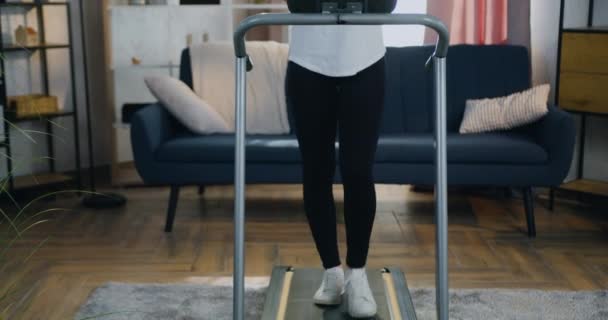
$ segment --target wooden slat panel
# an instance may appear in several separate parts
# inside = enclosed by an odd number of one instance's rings
[[[581,111],[597,113],[608,113],[608,74],[573,73],[563,72],[561,75],[560,82],[559,105],[566,110]]]
[[[562,72],[601,73],[608,74],[608,33],[581,33],[567,32],[563,34],[561,66]]]

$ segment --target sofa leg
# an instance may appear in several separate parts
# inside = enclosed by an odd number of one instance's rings
[[[528,231],[528,236],[532,238],[536,236],[536,230],[534,212],[534,199],[533,192],[531,187],[523,188],[524,204],[526,214]]]
[[[555,190],[552,186],[549,191],[549,206],[548,206],[550,211],[554,211],[555,194]]]
[[[178,186],[171,186],[170,196],[169,200],[169,204],[168,208],[165,228],[165,232],[169,233],[172,232],[176,209],[179,195],[180,187]]]
[[[205,187],[204,185],[200,185],[198,188],[198,195],[200,196],[204,194],[205,192]]]

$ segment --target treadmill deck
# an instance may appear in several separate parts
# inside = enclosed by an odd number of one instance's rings
[[[295,320],[314,320],[318,319],[329,320],[353,319],[347,313],[344,300],[340,306],[319,306],[313,303],[312,297],[320,285],[323,273],[322,269],[292,269],[288,267],[274,267],[264,309],[263,320],[280,320],[284,319]],[[378,307],[378,314],[370,319],[383,320],[415,320],[415,315],[403,273],[394,269],[388,269],[368,270],[368,279]]]

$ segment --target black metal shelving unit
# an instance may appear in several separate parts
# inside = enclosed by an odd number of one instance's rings
[[[587,119],[589,116],[602,117],[608,117],[607,113],[598,113],[573,109],[568,106],[560,106],[569,112],[580,115],[581,119],[580,134],[577,141],[579,145],[577,155],[578,162],[577,167],[577,179],[563,184],[557,188],[550,188],[549,197],[549,208],[553,209],[556,190],[562,190],[576,192],[579,196],[583,194],[593,194],[601,196],[608,196],[608,183],[604,182],[594,181],[584,178],[585,145],[587,134]],[[565,0],[560,0],[560,9],[558,41],[558,51],[556,71],[556,85],[555,100],[559,105],[560,93],[560,79],[562,56],[562,43],[564,32],[577,33],[597,33],[608,34],[608,26],[599,27],[594,25],[594,20],[595,0],[589,0],[587,22],[586,26],[578,28],[564,28],[564,17],[566,4]]]
[[[0,50],[2,57],[0,64],[0,104],[3,108],[4,138],[0,143],[0,149],[4,149],[6,157],[9,192],[13,193],[17,190],[44,185],[73,183],[78,190],[82,189],[80,174],[81,170],[78,119],[78,106],[77,102],[72,34],[70,2],[49,2],[45,0],[33,0],[29,2],[0,3]],[[6,83],[6,61],[12,53],[23,52],[31,54],[35,52],[39,53],[40,59],[42,86],[42,92],[35,92],[46,95],[50,95],[48,59],[47,50],[68,50],[71,82],[72,110],[52,114],[19,118],[15,117],[14,113],[7,109],[8,91]],[[46,133],[48,173],[29,176],[15,177],[12,173],[14,168],[12,155],[11,136],[11,126],[8,122],[13,123],[37,121],[44,122]],[[4,40],[1,19],[4,19],[8,8],[13,9],[17,8],[26,12],[36,9],[36,20],[39,37],[39,43],[35,45],[26,45],[6,44]],[[52,118],[72,117],[73,121],[74,147],[74,158],[76,166],[76,172],[72,175],[57,173],[55,163],[55,153]],[[44,8],[50,6],[65,8],[67,20],[68,43],[46,43]]]

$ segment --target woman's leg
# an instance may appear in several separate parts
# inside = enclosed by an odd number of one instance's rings
[[[340,94],[340,100],[338,113],[340,149],[340,166],[344,189],[344,212],[347,236],[348,251],[347,256],[347,265],[352,268],[361,268],[365,266],[367,258],[370,240],[376,209],[376,197],[373,176],[373,167],[377,145],[384,101],[384,89],[385,75],[384,58],[353,77],[344,78],[339,86]]]
[[[286,94],[289,106],[293,112],[302,160],[305,210],[314,239],[324,267],[328,269],[340,265],[340,261],[337,243],[337,232],[336,215],[332,187],[335,171],[336,162],[335,157],[335,143],[337,127],[337,95],[335,79],[312,72],[290,61],[288,66],[286,84]]]

